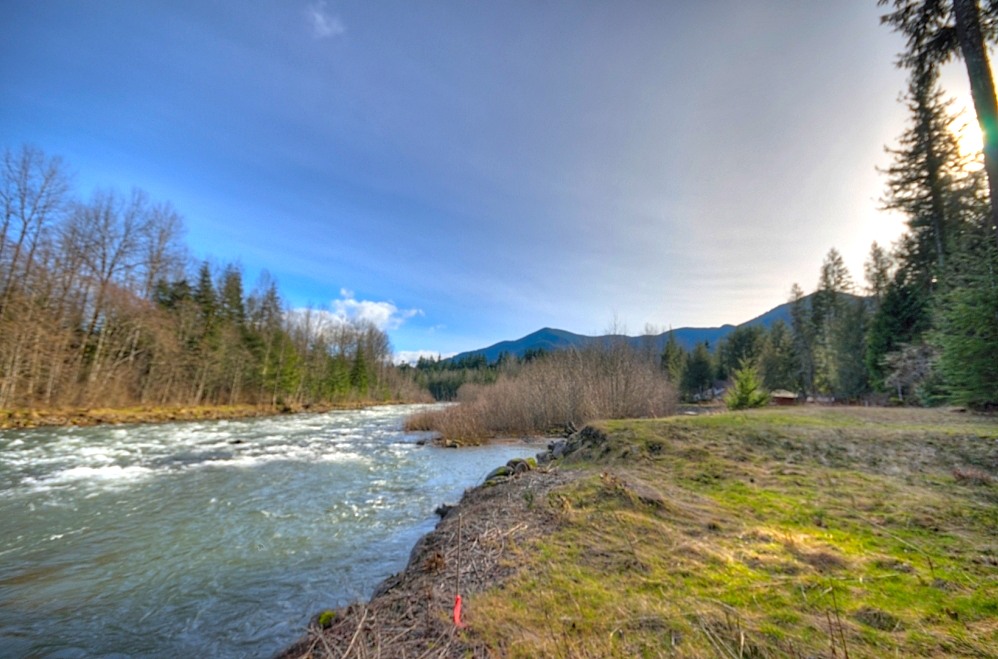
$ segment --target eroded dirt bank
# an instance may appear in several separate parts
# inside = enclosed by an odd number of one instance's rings
[[[455,595],[464,597],[498,586],[515,571],[517,551],[528,539],[547,532],[557,519],[545,502],[551,490],[573,479],[572,473],[540,469],[501,478],[494,484],[480,486],[467,491],[458,505],[447,511],[435,530],[423,537],[412,550],[407,568],[383,581],[369,602],[335,610],[323,629],[317,616],[310,626],[307,636],[278,656],[284,659],[296,659],[308,657],[453,657],[488,656],[488,651],[454,623]],[[464,605],[462,620],[474,617],[475,612]]]

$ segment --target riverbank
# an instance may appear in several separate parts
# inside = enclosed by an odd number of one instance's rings
[[[282,657],[649,656],[996,656],[998,644],[998,420],[945,411],[853,408],[774,409],[655,420],[605,422],[578,434],[555,452],[564,457],[498,484],[472,489],[414,549],[407,569],[386,581],[369,602],[340,609],[313,624],[307,636]],[[462,594],[462,629],[454,623],[454,596]]]
[[[314,616],[307,636],[278,656],[282,659],[296,659],[306,657],[375,657],[428,656],[461,657],[487,655],[488,648],[454,625],[455,598],[459,593],[464,600],[499,586],[518,571],[516,558],[521,549],[549,532],[558,515],[546,503],[554,490],[571,482],[577,474],[556,470],[534,470],[466,491],[459,504],[446,512],[435,529],[413,547],[407,567],[380,584],[371,600]]]
[[[354,410],[379,405],[406,404],[401,401],[365,401],[359,400],[330,404],[319,404],[304,406],[235,405],[219,406],[139,406],[123,408],[80,408],[13,410],[0,410],[0,429],[136,424],[252,418],[301,413],[320,413],[339,410]]]

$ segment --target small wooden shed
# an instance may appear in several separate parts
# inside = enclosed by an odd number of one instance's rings
[[[775,405],[781,405],[785,406],[797,404],[798,400],[797,394],[786,390],[776,390],[770,393],[770,398]]]

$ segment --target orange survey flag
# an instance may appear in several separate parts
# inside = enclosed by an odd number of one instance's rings
[[[456,594],[453,615],[455,625],[459,628],[465,628],[466,626],[462,621],[461,617],[462,613],[462,599],[460,594]]]

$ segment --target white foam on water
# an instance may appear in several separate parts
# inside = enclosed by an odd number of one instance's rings
[[[58,484],[89,482],[112,485],[118,483],[123,484],[147,477],[154,472],[149,468],[135,465],[131,466],[109,465],[101,467],[79,466],[56,472],[37,481],[40,486],[50,486]]]
[[[21,493],[63,489],[70,484],[87,488],[84,498],[95,492],[128,486],[150,478],[207,467],[249,469],[278,461],[375,464],[383,451],[395,457],[414,448],[406,443],[397,444],[400,408],[390,407],[345,412],[260,419],[118,427],[41,429],[29,439],[23,436],[4,442],[0,465],[0,474],[16,486],[0,490],[2,499]],[[384,439],[396,435],[396,445],[385,446]],[[366,430],[358,431],[358,424],[366,425]]]
[[[353,452],[341,452],[337,453],[325,453],[315,457],[315,460],[322,462],[354,462],[369,463],[370,459],[362,454]]]
[[[82,447],[79,452],[80,456],[96,462],[107,464],[111,464],[115,462],[115,456],[109,455],[106,449],[99,447]],[[116,451],[115,454],[120,454],[120,451]]]
[[[331,452],[318,452],[292,446],[290,450],[285,450],[254,454],[248,453],[236,455],[229,459],[219,459],[190,465],[186,468],[210,467],[219,468],[233,467],[246,469],[274,462],[357,462],[364,463],[369,462],[368,458],[358,453],[345,451]]]

